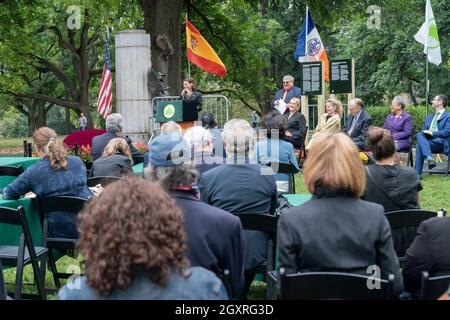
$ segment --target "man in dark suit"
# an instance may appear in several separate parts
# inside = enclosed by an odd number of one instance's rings
[[[229,269],[231,291],[232,297],[237,297],[241,292],[244,285],[244,256],[245,242],[244,235],[239,218],[226,211],[200,201],[196,184],[199,172],[190,164],[186,164],[191,160],[183,155],[186,150],[186,144],[183,138],[175,133],[163,133],[152,141],[150,147],[151,151],[148,155],[150,166],[144,170],[144,177],[158,184],[169,192],[183,212],[185,229],[187,236],[187,255],[192,266],[201,266],[217,274],[222,274],[225,269]]]
[[[106,130],[108,131],[101,135],[94,137],[92,141],[92,161],[94,161],[101,157],[104,149],[111,139],[115,138],[120,137],[119,134],[122,130],[122,117],[119,113],[115,113],[109,115],[106,119]],[[143,162],[144,158],[144,154],[137,150],[133,145],[131,139],[125,136],[121,138],[126,140],[131,152],[133,160],[133,164],[135,165]]]
[[[343,127],[342,131],[348,135],[356,145],[361,152],[366,150],[365,136],[367,133],[369,128],[372,124],[372,119],[368,113],[364,109],[364,104],[362,100],[358,98],[355,98],[351,100],[350,99],[348,107],[350,113],[347,118],[346,125]]]
[[[242,213],[273,214],[276,208],[277,190],[274,175],[263,175],[261,164],[250,163],[248,156],[251,152],[253,147],[254,132],[249,123],[241,119],[232,119],[225,124],[223,132],[224,143],[227,156],[226,164],[218,166],[203,173],[198,183],[202,201],[232,213]],[[267,259],[267,249],[268,235],[263,232],[245,229],[244,233],[246,241],[245,262],[245,271],[254,268]],[[255,274],[246,274],[245,287],[240,298],[244,299],[253,280]]]
[[[417,235],[414,241],[406,253],[406,261],[402,270],[405,288],[406,291],[413,293],[420,289],[421,283],[422,272],[427,271],[431,277],[437,276],[450,275],[450,252],[448,246],[450,242],[450,217],[439,217],[429,219],[421,223],[417,231]]]
[[[280,100],[284,100],[283,101],[288,104],[293,97],[301,98],[301,88],[294,86],[294,79],[291,75],[287,75],[283,77],[283,88],[276,92],[274,100],[272,102],[272,106],[277,106],[280,102]]]
[[[438,95],[433,99],[432,104],[433,107],[436,111],[436,113],[427,117],[421,131],[416,136],[417,143],[416,148],[416,171],[419,176],[421,175],[423,168],[423,163],[425,159],[427,161],[429,169],[433,169],[436,165],[436,164],[432,157],[432,153],[444,152],[448,156],[450,156],[450,113],[445,110],[449,99],[444,95]]]

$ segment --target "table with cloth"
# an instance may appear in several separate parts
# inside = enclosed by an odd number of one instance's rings
[[[40,158],[36,157],[0,157],[0,166],[13,166],[18,167],[16,166],[22,165],[25,170],[40,160]],[[15,177],[4,176],[0,176],[0,189],[5,187],[13,181],[15,180]]]
[[[135,165],[132,167],[133,173],[136,176],[142,177],[140,176],[142,176],[143,168],[143,163],[138,163],[140,164]]]
[[[9,200],[3,199],[0,194],[0,206],[3,207],[13,208],[15,209],[20,206],[23,206],[25,210],[25,213],[32,237],[35,246],[40,246],[42,242],[42,230],[40,222],[39,214],[37,210],[37,206],[35,202],[36,198],[23,197],[18,200]],[[22,233],[22,226],[17,226],[2,224],[0,222],[0,245],[18,245],[20,237]]]

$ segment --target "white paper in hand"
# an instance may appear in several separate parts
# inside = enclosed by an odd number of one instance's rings
[[[279,101],[278,99],[279,103],[275,108],[276,109],[283,115],[287,108],[286,105],[285,100],[284,102],[281,98]]]

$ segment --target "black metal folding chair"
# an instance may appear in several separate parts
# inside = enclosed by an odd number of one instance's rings
[[[2,265],[0,260],[0,301],[5,300],[7,300],[7,295],[5,283],[4,279]]]
[[[39,211],[43,230],[43,246],[48,247],[49,266],[52,273],[55,285],[58,289],[60,287],[60,283],[59,279],[67,279],[74,274],[68,273],[63,273],[57,271],[56,262],[52,249],[60,251],[66,254],[70,251],[75,250],[77,241],[79,239],[63,238],[58,238],[50,237],[49,229],[47,219],[47,215],[50,213],[70,213],[76,216],[80,212],[87,200],[79,197],[61,196],[57,196],[55,197],[49,197],[38,200]]]
[[[2,245],[0,247],[0,262],[5,266],[16,267],[16,275],[14,299],[20,299],[22,295],[23,271],[25,265],[31,264],[33,271],[35,283],[37,284],[38,296],[42,299],[46,299],[46,296],[44,288],[46,269],[47,254],[48,250],[44,247],[35,247],[33,241],[25,213],[24,207],[20,206],[16,209],[3,207],[0,207],[0,223],[18,226],[21,226],[23,233],[20,238],[18,246]],[[39,267],[38,258],[41,262]],[[33,295],[26,295],[33,298]]]
[[[422,274],[422,284],[420,298],[422,300],[436,300],[441,296],[449,289],[450,283],[450,275],[444,276],[429,277],[429,273],[425,270]]]
[[[291,194],[295,194],[295,173],[298,173],[299,171],[295,166],[290,163],[276,162],[271,162],[271,166],[275,174],[276,173],[289,174],[289,182],[288,191],[285,193]]]
[[[438,212],[418,209],[410,209],[406,210],[403,210],[388,212],[385,213],[387,219],[391,227],[393,233],[398,231],[396,230],[400,230],[413,227],[417,230],[417,229],[422,222],[431,218],[438,216]],[[398,241],[394,241],[394,246],[398,256],[401,265],[405,262],[405,253],[403,249],[407,248],[411,245],[417,233],[413,232],[406,233],[402,239],[401,243],[396,242]],[[442,214],[445,215],[445,210]]]
[[[333,272],[317,272],[299,273],[287,275],[282,267],[279,272],[280,294],[280,299],[297,300],[389,300],[393,299],[393,291],[394,275],[389,274],[387,280],[383,279],[376,279],[366,276],[357,274]],[[374,287],[369,288],[369,284]]]
[[[18,166],[0,166],[0,176],[7,176],[16,177],[23,173],[24,172],[24,168],[20,165]]]
[[[266,280],[267,272],[271,271],[275,269],[276,249],[276,234],[277,230],[278,216],[266,214],[242,213],[236,213],[235,215],[239,217],[241,221],[242,226],[244,230],[251,230],[264,232],[269,235],[269,239],[267,245],[267,261],[251,269],[245,270],[245,274],[262,274]],[[266,291],[266,297],[272,297],[272,286],[268,285]]]
[[[122,177],[110,176],[98,176],[96,177],[91,177],[87,179],[87,183],[88,187],[94,187],[99,184],[103,185],[101,186],[103,187],[107,186],[107,185],[119,180]]]

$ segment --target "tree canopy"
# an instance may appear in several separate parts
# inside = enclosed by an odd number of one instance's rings
[[[228,69],[226,78],[219,78],[196,67],[191,66],[191,76],[197,80],[199,89],[208,93],[222,93],[240,101],[242,105],[261,114],[270,109],[270,102],[284,74],[299,76],[299,64],[292,58],[305,14],[306,4],[310,7],[312,15],[330,59],[354,58],[356,62],[356,94],[370,105],[386,104],[396,94],[409,93],[414,102],[423,102],[425,86],[425,59],[422,46],[413,39],[425,18],[425,0],[352,0],[316,1],[294,0],[178,0],[171,2],[169,11],[166,0],[106,0],[102,1],[88,0],[2,0],[0,5],[0,113],[13,108],[15,113],[27,118],[31,129],[45,124],[45,118],[51,108],[65,108],[78,114],[82,112],[88,117],[88,127],[98,124],[100,119],[96,111],[99,85],[104,59],[105,27],[110,26],[110,46],[114,72],[114,33],[127,29],[145,29],[152,37],[152,65],[163,68],[155,58],[160,55],[153,39],[160,32],[166,33],[173,46],[173,53],[167,65],[170,91],[172,95],[179,92],[182,78],[188,75],[185,44],[184,17],[188,16],[191,21],[215,50]],[[431,94],[447,94],[450,87],[449,56],[450,2],[443,0],[431,0],[440,38],[443,63],[439,66],[430,65]],[[366,10],[372,4],[381,8],[380,29],[371,29],[366,25],[370,15]],[[74,19],[74,4],[79,8],[79,26]]]

